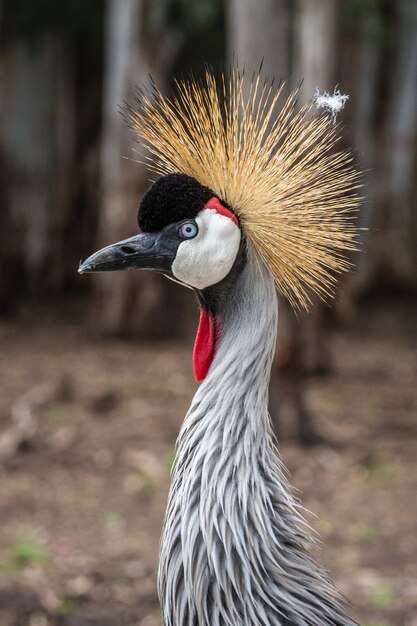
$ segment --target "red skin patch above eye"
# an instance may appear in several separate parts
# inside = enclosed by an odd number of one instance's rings
[[[212,197],[204,206],[205,209],[213,209],[220,214],[231,219],[239,228],[239,222],[235,214],[231,211],[222,205],[216,197]]]

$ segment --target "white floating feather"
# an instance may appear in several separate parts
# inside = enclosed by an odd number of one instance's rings
[[[349,95],[343,94],[338,90],[336,85],[333,94],[329,94],[329,93],[325,91],[321,95],[318,86],[314,96],[314,101],[318,109],[324,109],[331,114],[332,123],[336,123],[337,114],[344,108],[346,102],[349,98]]]

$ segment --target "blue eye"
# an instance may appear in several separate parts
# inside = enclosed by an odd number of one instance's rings
[[[181,224],[178,231],[180,235],[181,236],[186,239],[191,239],[195,237],[198,233],[199,232],[198,227],[195,221],[188,221],[190,222],[185,222]]]

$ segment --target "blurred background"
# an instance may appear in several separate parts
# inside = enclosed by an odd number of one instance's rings
[[[362,249],[330,308],[318,302],[311,313],[294,316],[285,302],[281,302],[279,339],[273,371],[270,405],[283,459],[305,506],[317,516],[307,518],[324,540],[320,558],[352,605],[351,614],[364,626],[417,626],[417,387],[417,4],[413,0],[56,0],[0,0],[0,626],[157,626],[161,623],[156,592],[157,553],[176,435],[196,386],[192,376],[191,354],[198,313],[193,295],[161,277],[132,272],[78,277],[77,263],[99,247],[136,233],[136,209],[151,175],[134,160],[134,140],[119,111],[125,101],[133,103],[135,86],[149,82],[149,73],[161,89],[170,93],[175,75],[200,74],[208,63],[217,73],[228,67],[233,55],[249,69],[258,68],[262,57],[264,75],[287,79],[287,90],[302,82],[300,101],[311,99],[317,87],[332,93],[336,85],[350,97],[341,117],[344,147],[352,146],[358,167],[364,172],[365,198],[360,215]]]

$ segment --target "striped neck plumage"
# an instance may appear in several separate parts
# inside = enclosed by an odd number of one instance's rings
[[[322,572],[308,555],[306,548],[307,540],[302,529],[303,521],[284,477],[275,449],[268,414],[268,386],[276,336],[277,304],[273,279],[249,248],[246,263],[229,292],[221,310],[221,335],[213,362],[205,379],[198,389],[180,432],[162,540],[159,574],[159,593],[166,626],[353,626],[332,596],[331,586]]]

